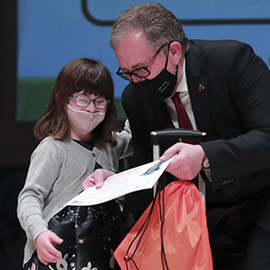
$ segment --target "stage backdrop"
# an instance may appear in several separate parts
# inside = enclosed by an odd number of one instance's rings
[[[123,10],[127,9],[131,5],[146,1],[118,0],[56,0],[17,0],[17,56],[16,69],[17,79],[15,88],[6,90],[13,93],[16,98],[9,108],[14,116],[9,122],[9,129],[5,131],[5,140],[14,140],[14,133],[19,134],[21,130],[24,143],[28,140],[32,140],[31,132],[33,124],[40,116],[46,105],[56,77],[63,66],[72,59],[79,57],[96,58],[105,64],[110,70],[114,80],[116,101],[119,119],[123,120],[126,116],[122,109],[120,97],[126,82],[115,75],[118,65],[117,60],[109,44],[110,31],[113,23]],[[270,0],[229,0],[225,1],[217,0],[193,0],[189,1],[177,0],[160,0],[159,2],[174,13],[182,23],[188,38],[209,39],[236,39],[251,44],[256,52],[269,66],[270,22]],[[28,164],[28,158],[35,144],[21,149],[11,150],[2,142],[4,151],[12,151],[7,155],[1,155],[0,166],[16,166]],[[24,126],[28,127],[25,131]]]

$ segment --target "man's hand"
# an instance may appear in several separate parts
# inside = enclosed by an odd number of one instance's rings
[[[172,157],[176,155],[174,159],[170,163],[167,168],[166,171],[170,173],[179,179],[184,180],[191,180],[195,178],[199,173],[202,168],[202,164],[205,154],[203,148],[199,145],[195,145],[183,143],[177,143],[171,147],[167,150],[164,153],[160,158],[161,161],[165,161]]]
[[[82,184],[82,186],[83,190],[84,190],[90,187],[95,186],[96,186],[97,189],[102,187],[104,183],[105,180],[109,177],[115,174],[114,172],[104,169],[98,169],[96,170],[86,178],[84,180]]]
[[[60,258],[60,252],[51,244],[53,243],[60,244],[64,241],[54,233],[51,231],[47,231],[42,233],[37,236],[35,241],[38,258],[42,263],[46,265],[49,263],[56,263]]]

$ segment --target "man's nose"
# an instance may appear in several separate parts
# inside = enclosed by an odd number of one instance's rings
[[[132,75],[131,77],[131,81],[137,83],[138,82],[145,81],[145,78],[140,78],[136,76]]]

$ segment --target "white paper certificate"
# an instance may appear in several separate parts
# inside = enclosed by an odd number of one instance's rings
[[[110,177],[104,182],[103,188],[98,189],[94,186],[87,189],[82,192],[67,203],[66,205],[75,206],[88,206],[97,204],[105,202],[122,196],[129,193],[145,189],[151,189],[158,180],[161,175],[165,170],[169,164],[173,157],[165,162],[161,162],[158,160],[148,163],[132,169],[121,172]]]

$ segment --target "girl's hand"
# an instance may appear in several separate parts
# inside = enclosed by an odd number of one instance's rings
[[[47,231],[42,233],[37,236],[35,241],[38,258],[42,263],[46,265],[49,263],[56,263],[60,258],[60,252],[51,244],[53,243],[60,244],[64,241],[54,233],[51,231]]]
[[[96,170],[86,178],[84,180],[82,184],[82,186],[83,190],[84,190],[90,187],[95,186],[96,186],[97,189],[102,187],[104,183],[105,180],[109,177],[115,174],[114,172],[104,169],[98,169]]]

